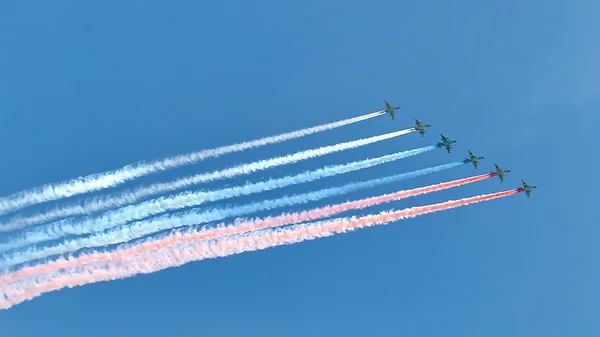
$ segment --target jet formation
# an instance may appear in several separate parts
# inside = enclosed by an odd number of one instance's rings
[[[452,144],[456,143],[456,140],[452,140],[441,134],[442,141],[435,144],[439,148],[445,148],[449,154],[453,148]],[[503,184],[505,175],[512,171],[503,169],[498,164],[494,164],[496,169],[489,174],[493,176],[497,176],[502,184]],[[469,157],[463,160],[464,164],[471,163],[477,170],[479,161],[485,158],[476,155],[469,149]],[[530,185],[523,180],[522,181],[522,185],[515,190],[519,192],[525,192],[525,193],[529,199],[531,196],[532,190],[537,188],[537,186]],[[431,126],[422,122],[415,118],[415,126],[413,129],[418,132],[423,138],[426,132],[425,129]],[[391,116],[392,120],[395,120],[395,111],[401,108],[399,107],[393,106],[386,101],[384,101],[385,107],[382,111]]]

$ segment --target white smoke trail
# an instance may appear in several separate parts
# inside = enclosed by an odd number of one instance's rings
[[[16,193],[0,199],[0,215],[32,205],[90,192],[116,186],[130,180],[164,170],[198,162],[211,157],[216,157],[226,154],[241,151],[266,145],[273,144],[348,125],[383,115],[385,113],[380,111],[348,119],[296,131],[245,142],[173,157],[148,163],[141,163],[126,166],[120,169],[99,174],[95,174],[66,181],[61,183],[49,184],[36,188]]]
[[[19,229],[35,224],[65,217],[92,213],[133,203],[145,197],[157,194],[184,188],[197,184],[224,179],[293,163],[303,160],[310,159],[367,145],[404,135],[415,131],[414,128],[410,128],[385,134],[308,150],[287,155],[236,166],[221,170],[208,173],[204,173],[184,178],[171,182],[159,183],[129,191],[124,192],[117,196],[107,196],[100,198],[93,198],[81,204],[59,207],[47,212],[24,218],[11,219],[6,223],[0,223],[0,231],[7,231]]]

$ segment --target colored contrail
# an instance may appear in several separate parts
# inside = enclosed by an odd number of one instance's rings
[[[200,205],[204,203],[257,193],[293,185],[309,182],[328,177],[359,170],[420,154],[438,148],[434,146],[428,146],[407,151],[392,154],[376,158],[359,161],[341,165],[326,167],[318,170],[306,172],[300,174],[262,182],[233,187],[215,191],[203,192],[189,192],[166,198],[161,198],[107,212],[102,216],[76,223],[64,221],[60,232],[76,234],[82,232],[86,228],[91,227],[99,230],[106,229],[137,219],[141,219],[168,211]],[[0,256],[0,268],[5,268],[37,259],[41,259],[50,256],[84,248],[97,247],[103,240],[99,237],[109,235],[119,235],[122,231],[117,229],[108,233],[98,233],[89,237],[65,241],[54,246],[42,247],[36,247],[14,250]]]
[[[200,229],[194,240],[215,239],[222,236],[234,235],[261,229],[283,226],[326,217],[353,209],[360,209],[383,203],[390,202],[418,195],[435,192],[476,182],[493,177],[491,173],[456,180],[433,185],[335,205],[315,209],[298,213],[285,213],[279,216],[253,220],[251,223],[246,222],[243,226],[233,225],[225,227],[220,226]],[[28,266],[12,273],[0,276],[0,284],[11,282],[21,278],[58,269],[74,267],[97,262],[113,260],[130,255],[140,254],[140,249],[147,251],[166,247],[161,243],[166,239],[154,238],[141,243],[121,246],[118,250],[99,254],[83,254],[76,258],[71,257],[67,259],[61,257],[56,260],[33,266]],[[425,172],[429,169],[425,169],[404,174],[359,183],[351,184],[336,188],[326,189],[310,193],[252,204],[231,209],[236,213],[232,213],[226,217],[231,217],[247,213],[316,200],[329,196],[347,193],[360,187],[373,187],[380,184],[401,180],[403,176]],[[208,222],[203,213],[191,215],[187,213],[182,215],[174,215],[166,218],[165,224],[176,223],[174,226],[161,228],[153,227],[153,231],[192,225]],[[120,242],[130,241],[147,235],[146,228],[152,225],[153,220],[142,222],[137,226],[136,237],[123,238]],[[223,210],[218,210],[212,221],[216,221]],[[278,200],[290,200],[279,204]],[[247,212],[240,212],[235,209],[242,209]],[[259,209],[253,207],[257,205],[263,207]],[[126,235],[130,235],[131,231],[127,231]],[[439,168],[447,165],[441,165],[436,168]],[[240,219],[236,223],[244,221]],[[176,242],[170,239],[171,243]]]
[[[0,215],[32,205],[116,186],[130,180],[164,170],[198,162],[211,157],[217,157],[222,155],[294,139],[348,125],[383,115],[384,112],[380,111],[352,118],[282,134],[216,148],[168,158],[148,163],[141,163],[126,166],[120,169],[99,174],[95,174],[66,181],[61,183],[49,184],[33,189],[20,192],[0,199]]]
[[[0,231],[6,231],[18,229],[31,225],[56,219],[71,216],[94,213],[109,208],[118,207],[133,203],[145,197],[166,192],[185,188],[194,185],[217,180],[232,178],[238,176],[298,162],[298,161],[310,159],[356,148],[408,134],[415,131],[414,127],[385,134],[307,150],[287,155],[239,165],[222,170],[199,174],[190,177],[182,178],[172,182],[158,183],[136,189],[132,191],[126,191],[118,195],[111,195],[100,198],[93,198],[81,204],[59,207],[47,212],[27,217],[19,217],[0,224]]]
[[[99,246],[129,241],[159,231],[221,220],[231,217],[235,217],[260,211],[265,211],[280,207],[290,206],[301,204],[351,192],[357,190],[412,178],[464,165],[464,160],[451,163],[377,179],[362,182],[346,184],[347,185],[291,196],[286,196],[272,200],[266,200],[241,206],[226,208],[214,208],[210,210],[196,209],[190,211],[173,214],[167,214],[147,220],[139,221],[128,224],[126,228],[118,228],[113,231],[94,236],[94,243]],[[22,238],[13,238],[7,243],[0,244],[0,251],[4,251],[49,240],[55,240],[67,235],[84,235],[108,229],[106,222],[91,224],[72,225],[60,224],[46,228],[40,228],[26,232]]]
[[[213,240],[196,242],[191,237],[187,243],[121,260],[104,263],[89,265],[71,270],[67,270],[45,278],[32,278],[30,282],[3,288],[4,298],[0,300],[1,309],[7,309],[24,301],[32,299],[44,293],[61,289],[65,287],[71,287],[104,281],[120,279],[143,273],[152,273],[165,269],[208,258],[224,257],[245,252],[321,238],[362,228],[385,224],[430,213],[495,199],[517,194],[518,190],[507,191],[483,195],[424,206],[360,217],[342,218],[281,228],[254,231],[243,235],[236,235]]]

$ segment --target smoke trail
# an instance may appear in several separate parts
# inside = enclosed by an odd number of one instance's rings
[[[123,238],[118,242],[130,241],[150,234],[149,228],[155,231],[203,223],[274,208],[299,204],[349,192],[362,188],[372,187],[434,172],[443,168],[454,167],[449,164],[364,182],[348,184],[341,187],[331,188],[309,193],[251,204],[226,210],[217,210],[213,215],[212,212],[203,213],[189,212],[166,216],[164,221],[159,222],[154,219],[133,224],[132,227],[136,227],[136,236]],[[275,217],[254,220],[252,225],[221,227],[203,228],[195,239],[199,240],[214,239],[222,236],[240,234],[249,231],[271,227],[282,226],[325,217],[351,209],[364,208],[380,203],[393,201],[426,193],[430,193],[479,181],[490,178],[491,173],[478,176],[465,178],[430,186],[418,188],[352,202],[347,202],[340,205],[330,206],[300,213],[285,214]],[[120,258],[140,250],[139,245],[143,246],[144,251],[162,248],[161,239],[152,238],[142,243],[136,243],[129,245],[122,245],[118,250],[108,253],[85,255],[67,259],[61,257],[53,261],[49,261],[44,264],[26,267],[6,275],[0,275],[0,284],[11,282],[17,279],[39,273],[53,270]],[[122,235],[131,235],[131,229]],[[115,239],[109,243],[116,243]],[[166,227],[157,227],[164,224]],[[236,223],[243,221],[238,219]]]
[[[257,193],[316,180],[362,169],[416,155],[436,149],[434,145],[420,148],[366,160],[354,162],[342,165],[326,167],[318,170],[305,172],[295,176],[288,176],[281,178],[214,191],[204,192],[190,192],[168,197],[159,198],[105,213],[103,216],[76,223],[66,220],[61,221],[60,229],[61,233],[69,233],[76,234],[84,231],[89,227],[99,230],[107,229],[136,219],[140,219],[172,210],[180,209],[199,205],[204,203]],[[99,233],[90,237],[71,240],[50,247],[35,247],[13,251],[0,256],[0,268],[5,268],[37,259],[41,259],[50,256],[84,248],[101,246],[108,240],[102,239],[108,235],[116,238],[128,228],[122,230],[114,230],[108,233]],[[117,243],[121,239],[115,239]]]
[[[148,163],[139,163],[135,165],[129,165],[117,170],[82,177],[55,184],[49,184],[33,189],[16,193],[0,199],[0,214],[11,212],[34,204],[46,202],[116,186],[130,180],[164,170],[198,162],[211,157],[216,157],[226,154],[277,143],[341,127],[383,115],[385,113],[380,111],[348,119],[278,135],[197,152],[173,157]]]
[[[217,208],[209,211],[197,209],[182,213],[168,214],[143,221],[134,222],[126,227],[102,235],[95,236],[94,242],[105,242],[105,245],[132,240],[158,231],[220,220],[227,218],[281,207],[307,203],[340,194],[348,193],[356,190],[428,174],[462,165],[464,161],[459,161],[384,178],[374,179],[369,181],[357,183],[351,183],[341,187],[331,188],[299,195],[263,201],[227,209]],[[45,241],[55,240],[67,235],[84,235],[108,229],[108,223],[94,224],[90,223],[73,225],[71,220],[65,220],[44,228],[39,228],[26,232],[19,238],[9,238],[9,242],[0,244],[0,251],[5,251]]]
[[[160,193],[184,188],[193,185],[212,181],[230,178],[297,162],[303,160],[310,159],[363,146],[390,139],[413,132],[414,128],[407,129],[371,137],[303,151],[292,154],[235,166],[227,169],[192,176],[165,183],[157,183],[131,191],[123,193],[119,196],[108,196],[101,198],[95,198],[83,204],[66,207],[60,207],[48,212],[21,219],[17,222],[10,222],[6,224],[0,223],[0,228],[5,231],[17,229],[43,221],[47,221],[62,217],[91,213],[114,207],[130,204],[145,197]]]
[[[71,287],[104,281],[120,279],[139,274],[146,274],[208,258],[224,257],[245,252],[321,238],[362,228],[385,224],[430,213],[518,194],[518,189],[502,192],[472,197],[425,206],[414,207],[399,211],[385,212],[375,215],[370,215],[362,217],[340,218],[327,221],[297,225],[290,227],[256,231],[209,241],[201,241],[193,244],[185,243],[166,249],[106,263],[90,265],[58,273],[46,279],[31,279],[30,284],[21,284],[17,287],[5,288],[4,293],[6,299],[0,304],[2,309],[7,309],[24,301],[32,299],[44,293],[61,289],[65,287]]]

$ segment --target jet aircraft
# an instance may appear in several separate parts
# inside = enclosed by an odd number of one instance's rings
[[[512,170],[505,170],[500,167],[496,164],[494,164],[496,169],[496,171],[491,173],[493,174],[491,175],[498,176],[501,182],[503,182],[504,176],[505,174],[510,172]]]
[[[469,158],[467,158],[462,162],[467,163],[472,163],[475,168],[477,169],[478,167],[478,161],[479,161],[485,158],[474,155],[469,149]]]
[[[522,181],[523,186],[522,187],[518,187],[517,190],[519,192],[525,192],[529,199],[532,192],[532,190],[537,188],[537,186],[533,186],[528,184],[523,180]]]
[[[399,107],[395,107],[391,105],[386,101],[384,101],[386,108],[384,109],[385,113],[391,114],[390,115],[393,121],[395,118],[395,110],[397,110],[401,108]]]
[[[447,149],[447,150],[449,154],[452,147],[451,143],[452,144],[457,142],[454,140],[450,140],[442,134],[441,133],[442,141],[443,142],[438,142],[436,146],[439,148],[444,147]]]
[[[422,135],[420,136],[424,136],[424,135],[426,131],[424,130],[432,125],[430,125],[424,124],[417,119],[415,118],[416,125],[415,130],[419,132]]]

